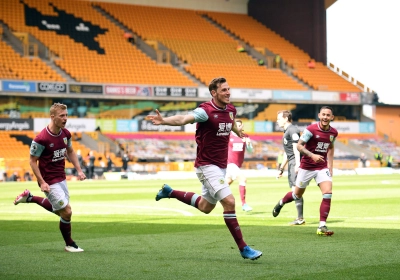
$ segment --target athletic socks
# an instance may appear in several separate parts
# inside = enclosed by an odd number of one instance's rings
[[[65,219],[60,218],[59,228],[63,237],[65,241],[66,245],[70,245],[70,244],[74,243],[74,242],[71,237],[71,222],[69,221],[63,220]]]
[[[36,196],[32,196],[29,201],[29,202],[33,202],[41,206],[48,211],[53,213],[53,209],[51,204],[47,198],[40,197]]]
[[[226,225],[231,233],[231,234],[235,241],[240,251],[243,251],[243,248],[248,245],[244,242],[241,230],[239,224],[237,220],[235,211],[224,211],[223,214],[224,220]]]
[[[170,198],[175,198],[180,201],[188,205],[190,205],[196,208],[198,208],[198,204],[201,198],[202,197],[197,194],[192,192],[188,192],[173,190],[171,194],[170,193]]]
[[[302,218],[304,217],[303,214],[303,209],[304,201],[302,196],[300,199],[295,201],[295,203],[298,215],[298,218]]]
[[[330,211],[331,201],[331,199],[329,198],[323,198],[320,207],[320,221],[325,222],[326,222],[328,216]]]

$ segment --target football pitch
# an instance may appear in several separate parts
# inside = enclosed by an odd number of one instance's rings
[[[288,226],[297,214],[294,203],[285,205],[278,218],[273,218],[271,212],[275,204],[289,189],[286,178],[249,178],[247,184],[247,203],[254,208],[252,212],[242,212],[236,181],[231,187],[236,198],[237,214],[244,238],[248,245],[264,253],[257,261],[245,260],[241,257],[234,241],[224,223],[221,206],[217,205],[213,212],[207,215],[174,199],[166,199],[156,202],[154,197],[164,182],[176,189],[200,193],[200,183],[196,180],[176,180],[165,182],[158,180],[68,182],[73,213],[72,228],[72,238],[86,251],[82,253],[68,253],[64,251],[64,243],[58,228],[59,218],[35,204],[25,204],[13,205],[13,199],[27,187],[34,195],[43,196],[35,182],[0,183],[0,279],[231,279],[400,279],[400,175],[334,176],[333,199],[327,226],[336,233],[331,237],[323,237],[315,235],[318,225],[321,194],[315,182],[311,183],[304,196],[306,226]]]

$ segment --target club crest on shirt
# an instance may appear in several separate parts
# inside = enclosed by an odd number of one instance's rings
[[[220,184],[224,184],[225,181],[224,178],[221,178],[219,181]]]
[[[63,138],[65,144],[67,144],[68,141],[66,137]]]
[[[65,205],[64,204],[64,200],[63,202],[62,200],[57,203],[61,206]]]
[[[233,114],[233,112],[229,112],[230,119],[233,120],[234,119]]]
[[[332,135],[330,135],[330,142],[333,142],[334,138],[334,136]]]

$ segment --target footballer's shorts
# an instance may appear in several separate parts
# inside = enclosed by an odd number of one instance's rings
[[[288,165],[288,177],[289,187],[291,188],[295,186],[296,186],[296,178],[297,176],[295,168],[296,164],[296,162],[294,158],[293,160],[289,160]]]
[[[59,182],[49,186],[50,188],[50,192],[45,192],[47,198],[51,204],[54,212],[60,210],[64,208],[68,205],[70,196],[69,197],[69,192],[67,186],[66,180]]]
[[[199,180],[202,184],[202,197],[210,203],[215,205],[219,201],[223,199],[232,193],[229,186],[225,180],[226,170],[219,167],[215,165],[207,165],[201,166],[196,168],[196,174]]]
[[[330,172],[328,168],[326,168],[319,170],[307,170],[300,168],[299,169],[296,181],[296,186],[300,188],[306,188],[311,180],[314,178],[318,186],[321,182],[323,182],[327,181],[332,182],[332,178]]]
[[[226,176],[224,176],[228,179],[231,179],[232,181],[236,180],[236,178],[240,175],[241,171],[239,167],[235,164],[233,163],[229,163],[227,166],[226,172]]]

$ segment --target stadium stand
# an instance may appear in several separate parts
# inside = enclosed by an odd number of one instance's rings
[[[44,44],[53,53],[59,58],[53,61],[74,79],[81,82],[122,83],[194,86],[197,85],[169,64],[158,64],[148,57],[135,46],[123,38],[123,30],[112,23],[98,12],[93,9],[90,2],[82,1],[67,1],[57,0],[53,1],[35,0],[26,0],[22,3],[18,0],[0,1],[0,19],[13,31],[26,32],[32,35]],[[45,25],[41,22],[34,21],[40,19],[39,14],[48,18],[49,23]],[[57,26],[62,24],[68,32],[62,33]],[[77,28],[81,28],[83,32],[77,32]]]
[[[308,54],[268,28],[264,26],[248,15],[227,13],[205,12],[207,16],[228,30],[253,47],[259,49],[265,48],[277,55],[277,54],[286,62],[288,66],[293,68],[293,74],[315,90],[339,91],[360,92],[362,91],[352,84],[333,72],[328,67],[317,61],[314,69],[309,69],[306,64],[311,58]]]
[[[36,57],[24,57],[14,51],[14,49],[3,41],[0,41],[0,72],[1,78],[10,79],[30,80],[45,81],[50,81],[65,82],[65,79],[47,65],[40,59]]]
[[[158,41],[177,54],[180,60],[186,64],[185,69],[204,84],[208,84],[210,80],[216,76],[225,76],[230,82],[230,86],[238,88],[259,88],[304,90],[306,88],[279,70],[272,70],[258,66],[257,61],[245,53],[240,53],[236,51],[237,42],[222,31],[201,17],[201,15],[191,10],[186,10],[108,3],[95,3],[145,40]]]

